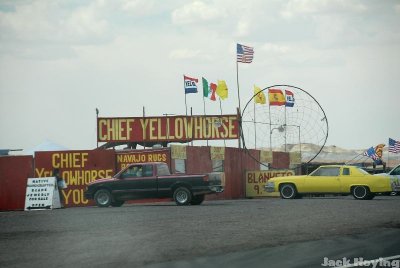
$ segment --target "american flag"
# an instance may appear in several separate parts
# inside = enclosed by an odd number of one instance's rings
[[[396,141],[396,140],[389,138],[389,152],[395,153],[399,153],[400,151],[400,141]]]
[[[246,63],[251,63],[253,59],[254,53],[254,49],[251,47],[246,46],[239,44],[237,44],[237,62]]]

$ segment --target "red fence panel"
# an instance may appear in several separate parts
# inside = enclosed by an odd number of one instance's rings
[[[33,177],[33,156],[2,156],[0,159],[0,210],[24,210],[26,188],[27,178]]]
[[[59,151],[37,152],[35,154],[35,177],[45,177],[52,176],[52,172],[54,168],[59,168],[61,172],[61,176],[65,179],[68,187],[64,190],[62,190],[66,207],[91,205],[95,204],[91,201],[87,200],[84,196],[84,191],[88,183],[98,179],[110,177],[115,174],[115,150],[84,150],[80,151]]]

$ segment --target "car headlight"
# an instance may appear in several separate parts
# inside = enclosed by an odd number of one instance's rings
[[[268,182],[265,187],[266,188],[275,188],[275,183],[273,182]]]

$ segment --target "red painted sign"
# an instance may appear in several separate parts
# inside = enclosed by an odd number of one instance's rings
[[[171,161],[170,152],[170,148],[166,149],[160,149],[140,150],[136,150],[122,151],[116,152],[117,168],[117,172],[124,168],[128,165],[133,163],[156,162],[165,162],[170,166]]]
[[[59,151],[35,152],[35,177],[51,177],[53,169],[57,168],[60,169],[62,178],[67,182],[67,189],[62,190],[63,195],[65,202],[65,206],[79,206],[92,205],[95,203],[84,198],[84,192],[87,184],[98,179],[110,177],[115,174],[115,152],[112,150],[87,150],[83,151]]]
[[[165,141],[174,142],[197,140],[237,139],[239,135],[239,127],[237,115],[212,115],[208,116],[184,116],[162,117],[130,117],[108,118],[97,118],[98,138],[98,142],[161,142]]]

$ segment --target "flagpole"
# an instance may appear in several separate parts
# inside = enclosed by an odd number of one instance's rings
[[[270,100],[269,103],[269,118],[270,134],[270,150],[272,156],[272,128],[271,115]],[[268,101],[269,99],[269,91],[268,93]]]
[[[284,123],[285,129],[285,153],[287,150],[287,131],[286,116],[286,101],[285,103],[285,111],[284,109],[285,115],[285,125]],[[285,97],[286,99],[286,94]]]
[[[254,124],[255,140],[255,149],[257,148],[257,144],[256,143],[257,139],[256,135],[257,133],[256,128],[257,130],[256,125],[256,106],[255,99],[253,99],[254,103]]]
[[[219,98],[219,102],[220,106],[221,118],[223,114],[222,107],[221,98]],[[226,148],[226,141],[224,137],[224,145]]]
[[[187,100],[186,95],[188,94],[186,94],[185,79],[185,74],[184,77],[184,86],[185,100],[185,111],[186,117],[188,115],[187,112]]]
[[[206,116],[206,111],[205,104],[204,95],[203,97],[203,104],[204,112],[204,116]],[[207,142],[207,146],[209,146],[208,139],[205,141]]]
[[[238,61],[236,61],[236,75],[237,81],[238,97],[239,113],[241,117],[241,112],[240,95],[239,81],[238,70]],[[238,145],[240,149],[241,147],[241,137],[242,131],[241,122],[239,122],[239,132]]]

